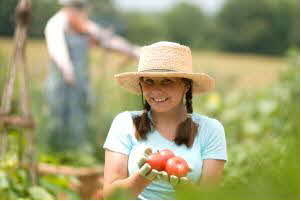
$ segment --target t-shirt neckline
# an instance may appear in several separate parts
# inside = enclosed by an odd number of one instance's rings
[[[156,134],[161,138],[167,142],[174,145],[175,143],[175,142],[170,140],[165,137],[156,129],[155,128],[153,125],[155,125],[152,118],[151,110],[147,112],[148,117],[150,120],[152,124],[151,126],[154,133]]]

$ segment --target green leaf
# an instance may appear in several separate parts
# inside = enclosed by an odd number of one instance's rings
[[[0,190],[5,189],[6,189],[10,186],[9,185],[8,179],[5,173],[4,172],[0,172]]]
[[[30,187],[28,191],[29,191],[30,196],[34,199],[39,200],[54,200],[54,197],[48,192],[43,188],[39,186],[34,186]]]

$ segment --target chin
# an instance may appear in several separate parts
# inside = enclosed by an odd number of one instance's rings
[[[170,111],[172,108],[168,107],[159,106],[161,107],[155,106],[151,106],[152,110],[155,112],[162,113]]]
[[[157,113],[161,113],[168,112],[168,110],[162,109],[160,109],[152,108],[153,111]]]

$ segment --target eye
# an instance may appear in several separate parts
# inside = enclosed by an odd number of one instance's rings
[[[145,79],[143,79],[143,84],[149,85],[150,86],[154,84],[154,80],[147,78]]]
[[[163,85],[168,85],[174,83],[174,81],[170,79],[166,79],[168,78],[164,79],[161,81],[162,86]]]

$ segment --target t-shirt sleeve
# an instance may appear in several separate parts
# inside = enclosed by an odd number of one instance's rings
[[[211,132],[207,133],[203,150],[202,157],[204,159],[212,159],[227,160],[227,149],[226,144],[225,133],[223,125],[218,121],[214,119],[210,124],[210,129],[207,130]]]
[[[113,121],[111,127],[104,143],[103,148],[106,149],[127,155],[129,155],[130,151],[132,147],[132,137],[131,133],[133,132],[133,122],[131,116],[129,112],[124,112],[119,114],[118,114]]]

